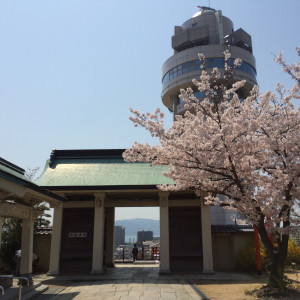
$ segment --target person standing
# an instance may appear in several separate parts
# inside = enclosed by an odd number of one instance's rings
[[[137,244],[134,244],[134,248],[132,249],[133,261],[133,262],[136,261],[138,250],[137,246],[135,245]]]

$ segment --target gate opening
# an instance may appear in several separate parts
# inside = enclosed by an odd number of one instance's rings
[[[115,263],[133,263],[134,265],[147,263],[154,263],[159,264],[160,256],[160,232],[159,207],[115,207],[114,254],[114,259]]]

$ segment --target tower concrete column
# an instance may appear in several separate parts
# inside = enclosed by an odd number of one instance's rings
[[[106,208],[107,217],[106,236],[106,246],[105,259],[105,263],[107,267],[114,267],[114,233],[115,213],[115,208],[113,207],[109,208]]]
[[[104,248],[104,240],[105,214],[104,203],[105,197],[105,193],[95,193],[95,201],[94,224],[94,229],[93,246],[92,269],[91,274],[103,274],[104,272],[103,264]]]
[[[221,46],[224,42],[224,33],[223,29],[224,25],[223,24],[222,11],[220,10],[218,10],[215,14],[216,17],[217,29],[219,44],[221,44]]]
[[[210,210],[209,206],[204,205],[204,198],[202,195],[201,200],[201,206],[202,238],[203,260],[203,273],[206,274],[214,274],[213,265],[212,247],[211,230]]]
[[[28,214],[28,217],[22,219],[22,228],[21,249],[21,254],[20,271],[20,275],[28,278],[31,284],[32,284],[32,268],[33,246],[33,227],[34,223],[33,210],[32,207]]]
[[[170,263],[169,242],[169,211],[168,200],[169,192],[165,192],[161,191],[159,192],[160,212],[160,270],[159,274],[171,274],[170,267]]]
[[[53,224],[52,235],[51,240],[50,259],[48,275],[59,275],[60,271],[60,256],[61,242],[62,228],[63,210],[63,206],[64,205],[60,204],[54,207]]]

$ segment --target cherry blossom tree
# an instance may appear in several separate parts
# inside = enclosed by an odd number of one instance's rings
[[[140,144],[136,142],[132,147],[124,152],[123,156],[126,161],[150,162],[154,165],[168,165],[168,170],[164,175],[174,180],[174,185],[160,185],[160,189],[170,191],[193,189],[199,196],[202,191],[207,193],[206,204],[223,206],[244,214],[252,224],[257,226],[262,241],[268,253],[270,273],[268,287],[284,288],[284,268],[291,225],[299,224],[300,148],[300,109],[294,108],[293,101],[300,99],[300,62],[296,64],[287,64],[280,53],[277,61],[294,82],[294,86],[289,90],[278,84],[275,92],[269,91],[259,95],[258,87],[255,85],[246,99],[239,99],[239,89],[245,85],[245,81],[234,82],[232,77],[236,68],[241,65],[241,59],[236,59],[233,66],[230,65],[230,53],[225,51],[225,66],[223,70],[213,69],[209,74],[205,68],[205,57],[199,54],[202,70],[201,80],[193,80],[195,89],[181,90],[180,98],[184,100],[186,111],[183,116],[177,115],[171,127],[167,130],[164,125],[164,114],[158,109],[152,114],[130,109],[133,114],[130,118],[136,126],[144,127],[152,136],[158,138],[160,145]],[[204,93],[204,97],[199,100],[194,95],[195,90]],[[274,245],[268,236],[272,230],[275,240]],[[300,57],[300,48],[296,52]],[[225,197],[216,197],[223,194]]]

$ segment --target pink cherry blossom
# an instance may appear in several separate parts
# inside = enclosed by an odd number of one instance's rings
[[[270,284],[274,284],[274,277],[278,276],[271,270],[278,266],[283,268],[291,226],[299,224],[300,174],[300,109],[295,108],[292,101],[300,98],[300,62],[289,65],[284,60],[281,53],[276,60],[295,83],[291,90],[278,85],[275,92],[270,91],[260,94],[256,85],[245,100],[239,101],[238,90],[245,85],[245,81],[240,81],[230,85],[228,83],[234,69],[242,63],[236,58],[233,69],[227,63],[231,55],[225,50],[225,71],[220,71],[216,68],[209,74],[204,68],[199,80],[193,80],[196,91],[205,92],[206,97],[200,100],[195,97],[193,89],[181,90],[180,98],[184,100],[187,111],[183,116],[176,116],[173,125],[167,130],[164,126],[164,117],[158,108],[153,114],[144,114],[132,109],[133,116],[129,117],[135,125],[143,127],[153,136],[159,139],[160,145],[154,146],[136,143],[124,152],[123,157],[128,161],[137,161],[150,162],[154,165],[165,165],[169,167],[165,175],[174,181],[174,185],[161,185],[160,189],[170,191],[193,189],[198,193],[207,192],[206,204],[226,206],[243,214],[257,227],[263,242],[268,252],[271,267]],[[273,245],[268,237],[270,230],[277,234],[277,243]],[[226,201],[222,200],[216,195],[225,195]],[[206,59],[200,53],[199,57],[202,62]],[[300,57],[300,51],[298,47],[297,52]]]

